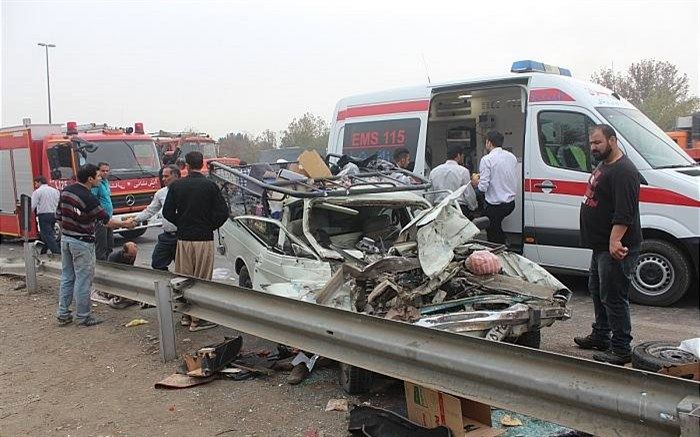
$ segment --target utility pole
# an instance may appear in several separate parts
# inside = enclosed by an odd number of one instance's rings
[[[38,43],[38,46],[41,46],[45,48],[46,58],[46,69],[47,83],[48,105],[48,120],[50,125],[52,123],[51,108],[51,98],[50,87],[49,64],[49,56],[48,49],[56,47],[54,44],[46,43]]]

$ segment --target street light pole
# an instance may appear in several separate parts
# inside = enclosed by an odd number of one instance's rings
[[[51,99],[50,88],[49,65],[49,61],[48,48],[52,48],[57,47],[53,44],[47,43],[38,43],[38,46],[42,46],[45,48],[46,58],[46,68],[47,82],[48,104],[48,113],[49,125],[52,121],[51,110]]]

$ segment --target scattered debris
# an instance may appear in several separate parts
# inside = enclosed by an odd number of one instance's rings
[[[154,387],[157,389],[177,389],[188,388],[208,383],[215,379],[213,376],[205,378],[199,377],[192,377],[185,375],[175,373],[156,383]]]
[[[339,411],[344,412],[348,411],[348,399],[330,399],[327,404],[325,408],[325,412],[334,411]]]
[[[148,324],[149,322],[148,320],[142,319],[133,319],[133,320],[129,322],[124,325],[126,327],[133,327],[141,325]]]
[[[363,405],[361,406],[355,406],[350,412],[349,418],[348,431],[354,436],[381,437],[449,437],[452,435],[449,429],[445,426],[441,426],[431,429],[422,427],[395,413],[390,411],[378,408]]]
[[[185,363],[188,371],[186,375],[197,377],[208,377],[212,375],[225,367],[237,358],[242,346],[242,337],[239,336],[232,339],[227,339],[223,342],[199,349],[196,356],[186,355],[184,357]]]
[[[522,421],[509,415],[505,415],[501,418],[500,423],[504,426],[509,427],[522,426]]]

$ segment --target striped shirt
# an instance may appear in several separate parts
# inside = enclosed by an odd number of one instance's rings
[[[94,238],[96,220],[105,223],[109,222],[109,217],[95,196],[91,193],[89,189],[79,183],[75,183],[66,187],[61,193],[59,204],[56,213],[56,219],[61,225],[63,234],[69,236],[79,238]]]

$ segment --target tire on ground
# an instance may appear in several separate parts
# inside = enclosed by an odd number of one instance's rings
[[[664,367],[691,363],[699,361],[693,354],[679,349],[677,343],[660,341],[648,341],[640,344],[632,349],[632,367],[636,369],[657,372]]]
[[[343,388],[345,392],[352,395],[366,393],[371,387],[373,380],[373,373],[370,371],[344,363],[339,363],[339,379],[341,387]]]
[[[642,243],[638,262],[632,274],[632,286],[630,292],[630,300],[635,303],[653,306],[670,306],[684,296],[690,285],[692,278],[691,266],[683,252],[676,246],[666,241],[657,239],[645,239]]]

